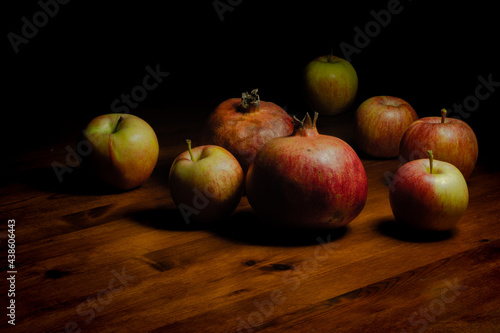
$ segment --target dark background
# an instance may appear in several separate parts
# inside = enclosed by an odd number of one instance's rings
[[[177,103],[191,103],[213,107],[226,98],[241,96],[241,92],[258,87],[262,99],[286,106],[287,112],[302,115],[308,110],[301,96],[301,73],[307,62],[318,56],[330,53],[341,56],[340,42],[354,45],[355,27],[364,30],[367,23],[374,20],[370,12],[386,9],[390,1],[373,1],[369,3],[313,1],[300,2],[243,0],[230,11],[224,12],[224,21],[220,20],[211,0],[201,2],[179,1],[110,3],[74,1],[59,6],[59,12],[26,44],[21,44],[16,55],[7,37],[9,31],[20,35],[24,16],[30,21],[41,8],[37,1],[25,1],[21,4],[5,4],[2,11],[4,68],[4,95],[2,129],[4,152],[12,154],[35,148],[45,140],[56,140],[68,124],[84,124],[97,115],[111,112],[111,102],[137,85],[142,84],[146,65],[171,73],[132,113],[140,113],[140,108],[156,108],[173,113],[168,106]],[[377,95],[394,95],[407,100],[415,109],[420,117],[438,115],[441,108],[463,103],[464,98],[475,93],[479,74],[485,78],[491,74],[496,82],[500,81],[496,12],[494,5],[462,2],[447,6],[407,0],[399,2],[403,9],[358,53],[351,56],[359,78],[359,89],[354,108],[367,98]],[[498,111],[498,90],[479,105],[466,121],[473,127],[480,141],[480,156],[487,160],[496,150],[495,124],[491,119]]]

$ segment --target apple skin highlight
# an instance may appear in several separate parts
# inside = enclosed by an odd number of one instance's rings
[[[319,112],[320,115],[333,116],[346,112],[353,103],[357,93],[358,87],[358,79],[357,74],[353,66],[345,59],[331,55],[320,56],[314,59],[307,64],[304,70],[303,77],[305,93],[310,109]]]
[[[159,147],[158,140],[154,131],[148,123],[139,117],[129,114],[106,114],[94,118],[87,126],[83,132],[83,138],[90,142],[92,149],[89,160],[93,170],[101,181],[115,188],[122,190],[127,190],[135,188],[143,184],[151,175],[156,165],[159,154]]]
[[[358,147],[364,152],[371,156],[383,158],[391,158],[399,155],[400,143],[403,136],[406,131],[411,124],[418,119],[417,114],[411,105],[401,98],[390,96],[374,96],[364,101],[358,108],[355,113],[355,140]]]
[[[419,119],[410,125],[401,140],[400,147],[400,154],[403,161],[411,161],[417,159],[425,158],[427,150],[432,150],[435,159],[451,163],[461,171],[465,179],[469,179],[475,167],[478,157],[478,142],[475,133],[468,124],[461,120],[453,118],[446,118],[446,110],[441,111],[441,117],[428,117]]]
[[[172,164],[169,173],[169,187],[172,198],[187,223],[191,222],[210,223],[227,218],[234,211],[241,200],[244,182],[244,173],[238,161],[229,151],[222,147],[213,145],[205,145],[192,148],[188,139],[188,150],[178,155]]]
[[[453,229],[465,213],[468,205],[469,195],[467,184],[460,170],[449,163],[437,160],[433,160],[433,170],[430,174],[430,159],[419,159],[405,164],[397,171],[390,188],[389,196],[391,208],[397,222],[410,226],[417,229],[435,231],[448,231]]]

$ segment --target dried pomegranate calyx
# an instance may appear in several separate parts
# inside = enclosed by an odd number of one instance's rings
[[[295,115],[293,118],[296,122],[300,123],[301,126],[299,127],[304,128],[316,128],[316,124],[318,117],[318,112],[316,112],[314,113],[314,117],[312,120],[308,112],[304,117],[303,120],[299,120]]]
[[[241,102],[241,106],[244,110],[248,110],[252,108],[258,108],[260,105],[260,98],[258,94],[257,95],[258,89],[253,89],[250,93],[246,92],[243,92],[242,95]]]
[[[298,136],[315,136],[319,134],[316,127],[316,123],[318,118],[318,112],[314,112],[314,116],[313,120],[307,112],[303,120],[301,121],[295,117],[294,116],[294,120],[300,123],[300,127],[296,130],[295,135]]]

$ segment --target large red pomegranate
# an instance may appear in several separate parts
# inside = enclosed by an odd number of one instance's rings
[[[332,228],[346,225],[359,215],[364,207],[367,196],[367,178],[363,165],[354,150],[344,141],[336,137],[319,134],[316,128],[318,114],[316,112],[312,121],[308,113],[293,136],[272,139],[262,147],[249,169],[246,180],[246,193],[250,204],[257,213],[267,221],[294,227],[317,228]]]
[[[201,139],[203,145],[216,145],[224,147],[236,157],[245,173],[256,154],[265,143],[273,138],[291,135],[294,129],[294,123],[292,118],[288,115],[286,111],[274,103],[260,100],[257,88],[250,93],[244,92],[241,98],[233,98],[223,101],[209,116],[203,128]]]

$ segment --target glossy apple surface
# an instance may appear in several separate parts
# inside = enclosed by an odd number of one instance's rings
[[[399,155],[400,141],[407,129],[418,117],[415,111],[410,104],[401,98],[390,96],[376,96],[368,99],[361,104],[356,111],[355,116],[355,138],[357,146],[364,152],[374,157],[391,158]]]
[[[157,137],[152,127],[144,120],[134,115],[114,113],[98,116],[89,123],[83,132],[83,137],[91,143],[92,150],[88,158],[96,175],[105,183],[120,190],[128,190],[140,186],[149,178],[155,167],[158,159],[159,149]]]
[[[199,146],[191,149],[189,141],[189,148],[175,159],[171,167],[169,175],[169,185],[171,196],[184,218],[186,223],[193,221],[200,222],[214,222],[230,215],[235,209],[241,199],[244,180],[243,170],[234,156],[225,148],[213,145]]]
[[[401,140],[400,149],[400,154],[403,161],[410,161],[421,158],[425,158],[427,150],[432,150],[435,159],[451,163],[457,167],[462,173],[465,179],[469,179],[475,167],[478,156],[478,144],[476,136],[474,132],[470,126],[462,120],[453,118],[446,118],[446,110],[441,110],[441,117],[428,117],[419,119],[410,125]]]
[[[347,60],[335,56],[329,55],[318,57],[307,64],[304,70],[304,86],[306,96],[310,109],[318,112],[322,115],[334,116],[347,111],[355,99],[358,87],[358,79],[357,74],[353,66]]]
[[[413,161],[405,164],[398,169],[391,185],[389,195],[391,207],[396,221],[421,230],[442,231],[452,230],[465,213],[468,205],[469,195],[467,184],[461,172],[453,165],[443,161],[433,160],[432,173],[430,159],[426,158]]]

